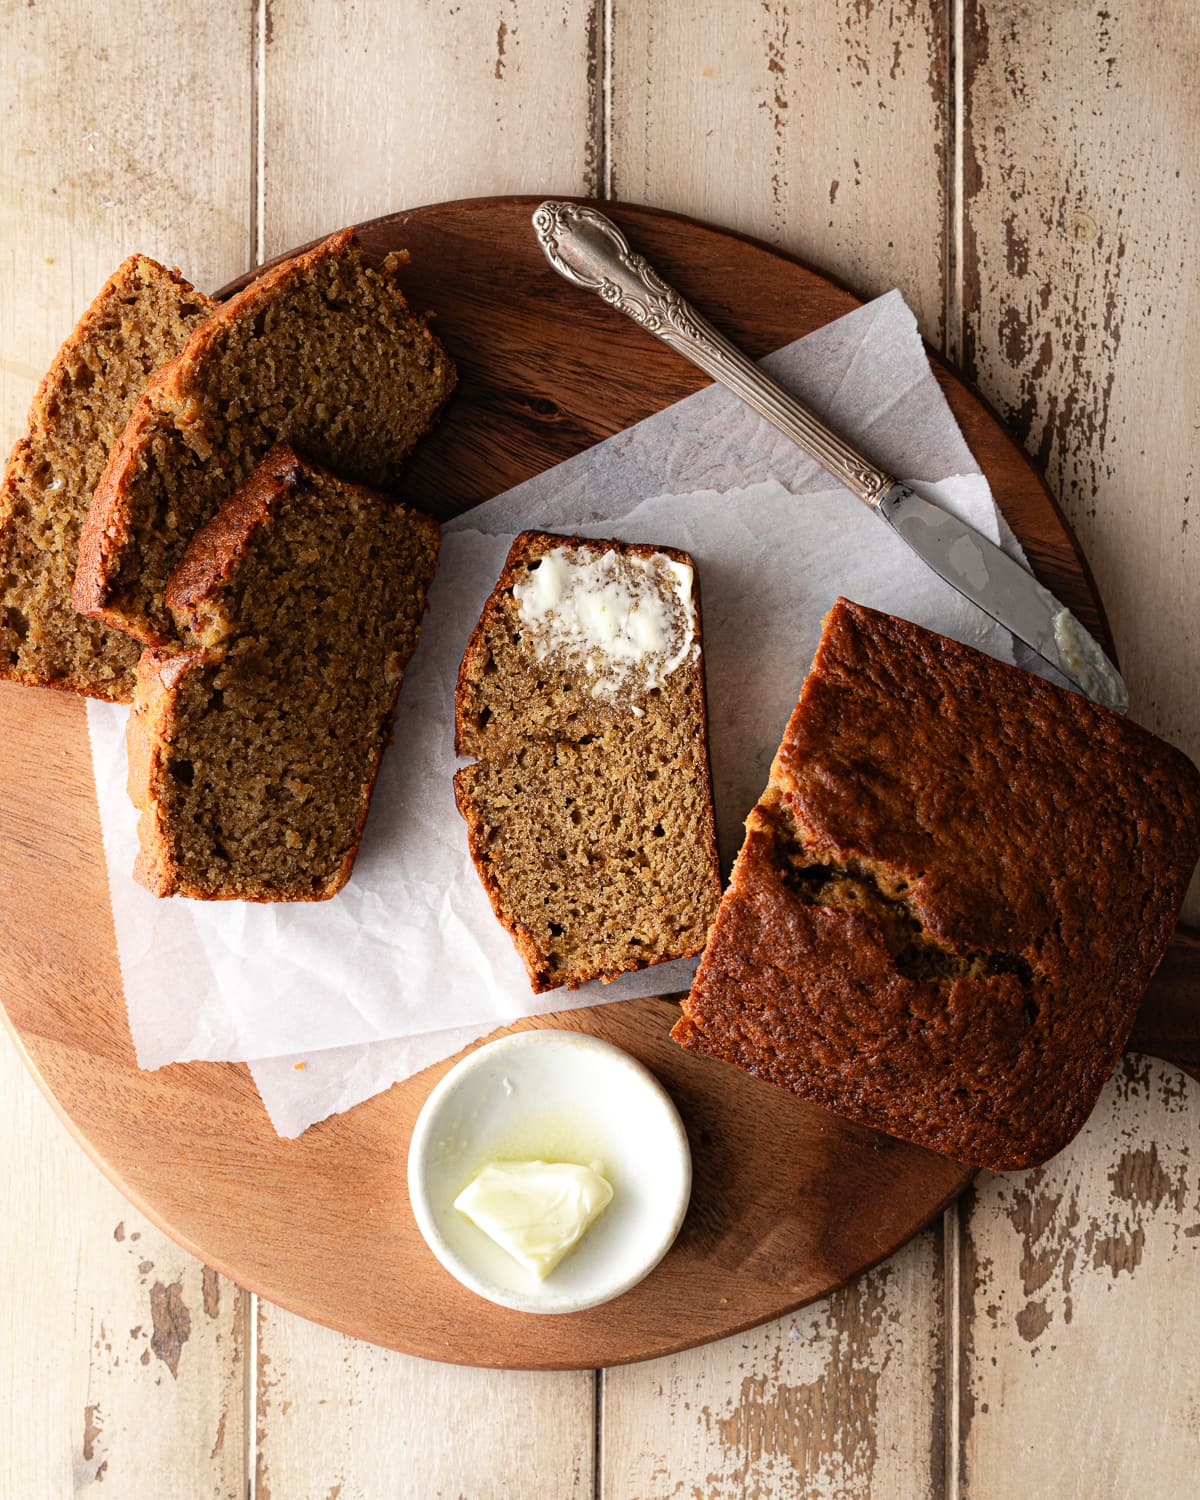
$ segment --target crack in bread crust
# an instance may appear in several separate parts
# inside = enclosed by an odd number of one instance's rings
[[[1011,973],[1026,987],[1032,986],[1037,967],[1026,955],[1008,950],[953,950],[928,931],[908,896],[913,884],[908,878],[875,862],[850,859],[839,861],[828,854],[818,854],[808,847],[794,812],[772,788],[758,808],[771,828],[783,883],[802,903],[855,912],[876,924],[899,974],[939,984],[963,977],[982,978]]]

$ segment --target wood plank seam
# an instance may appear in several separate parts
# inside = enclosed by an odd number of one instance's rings
[[[947,130],[943,148],[946,154],[945,190],[946,238],[946,276],[944,321],[946,358],[958,366],[963,346],[963,198],[965,86],[963,74],[964,0],[947,0],[946,17],[947,94],[946,101]],[[942,1372],[945,1405],[944,1428],[944,1469],[942,1480],[944,1500],[958,1500],[961,1399],[961,1317],[960,1300],[962,1232],[959,1204],[956,1199],[944,1213]]]
[[[593,1406],[594,1418],[592,1438],[592,1484],[593,1500],[604,1500],[603,1489],[604,1480],[603,1449],[603,1433],[605,1390],[605,1373],[603,1369],[597,1369],[593,1376]]]
[[[258,1432],[259,1312],[258,1295],[243,1289],[242,1296],[246,1299],[243,1380],[243,1484],[246,1500],[256,1500],[259,1438]]]
[[[963,136],[965,132],[966,91],[963,82],[963,0],[947,0],[947,170],[945,254],[948,260],[945,287],[945,353],[953,365],[959,365],[963,348]],[[958,1199],[946,1210],[942,1223],[945,1245],[942,1303],[942,1387],[945,1393],[945,1467],[942,1484],[945,1500],[959,1500],[959,1456],[962,1391],[962,1311],[960,1307],[960,1285],[962,1281],[962,1225]]]
[[[963,295],[963,165],[965,96],[962,61],[963,48],[964,0],[948,0],[946,16],[947,22],[947,132],[944,148],[947,158],[945,207],[946,219],[946,278],[944,324],[946,357],[955,365],[959,365],[962,345]]]
[[[266,51],[269,27],[269,0],[251,0],[254,12],[251,26],[250,179],[250,236],[256,265],[265,258]],[[246,1500],[256,1500],[259,1459],[258,1400],[259,1378],[259,1299],[256,1293],[246,1290],[246,1333],[243,1372],[243,1484]]]
[[[250,225],[255,264],[261,264],[265,258],[265,113],[266,49],[270,25],[269,0],[252,0],[254,11],[251,33],[252,50],[251,67],[251,184]]]
[[[601,46],[599,103],[600,109],[600,157],[596,176],[597,196],[607,199],[613,196],[612,145],[614,0],[599,0],[601,20],[600,31]]]
[[[602,199],[612,198],[612,133],[614,0],[594,0],[589,25],[588,83],[591,113],[590,147],[595,144],[595,157],[590,149],[587,154],[588,191]],[[604,1478],[603,1449],[603,1430],[605,1395],[605,1371],[601,1368],[593,1373],[592,1500],[603,1500]]]
[[[944,1398],[945,1402],[943,1500],[959,1500],[959,1461],[961,1373],[960,1354],[961,1332],[960,1291],[961,1224],[957,1200],[944,1214],[943,1301],[943,1331],[942,1346]]]

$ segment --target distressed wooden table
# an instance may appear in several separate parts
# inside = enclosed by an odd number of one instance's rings
[[[623,197],[692,213],[777,242],[867,294],[898,284],[918,313],[926,337],[969,372],[1037,458],[1087,550],[1142,720],[1200,758],[1200,427],[1192,355],[1199,337],[1200,16],[1189,0],[891,0],[679,0],[493,0],[434,7],[422,0],[262,0],[197,8],[177,0],[0,0],[5,167],[0,182],[0,432],[15,436],[36,380],[79,310],[122,255],[141,248],[215,287],[256,261],[341,224],[420,202],[491,192],[568,192]],[[1191,1497],[1200,1471],[1200,1087],[1166,1065],[1126,1059],[1081,1138],[1042,1171],[981,1179],[940,1225],[835,1297],[748,1335],[662,1361],[589,1375],[520,1375],[431,1366],[332,1334],[258,1301],[201,1266],[138,1218],[67,1139],[5,1040],[0,1040],[0,1497],[41,1500],[77,1495],[369,1500],[397,1497],[887,1497]]]

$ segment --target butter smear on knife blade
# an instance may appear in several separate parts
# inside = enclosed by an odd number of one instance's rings
[[[1053,618],[1054,640],[1063,661],[1075,682],[1088,697],[1123,712],[1126,696],[1123,681],[1073,614],[1065,608],[1060,608]]]

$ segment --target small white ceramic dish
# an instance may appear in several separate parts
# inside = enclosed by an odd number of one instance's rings
[[[480,1048],[459,1062],[431,1091],[415,1124],[408,1159],[408,1189],[417,1224],[438,1261],[461,1283],[489,1301],[527,1313],[569,1313],[596,1306],[625,1293],[655,1267],[674,1241],[686,1212],[691,1190],[691,1160],[686,1134],[670,1096],[643,1065],[609,1042],[571,1031],[539,1030],[515,1033]],[[599,1162],[614,1191],[612,1202],[571,1254],[542,1282],[525,1269],[453,1206],[456,1196],[487,1162],[495,1159]]]

